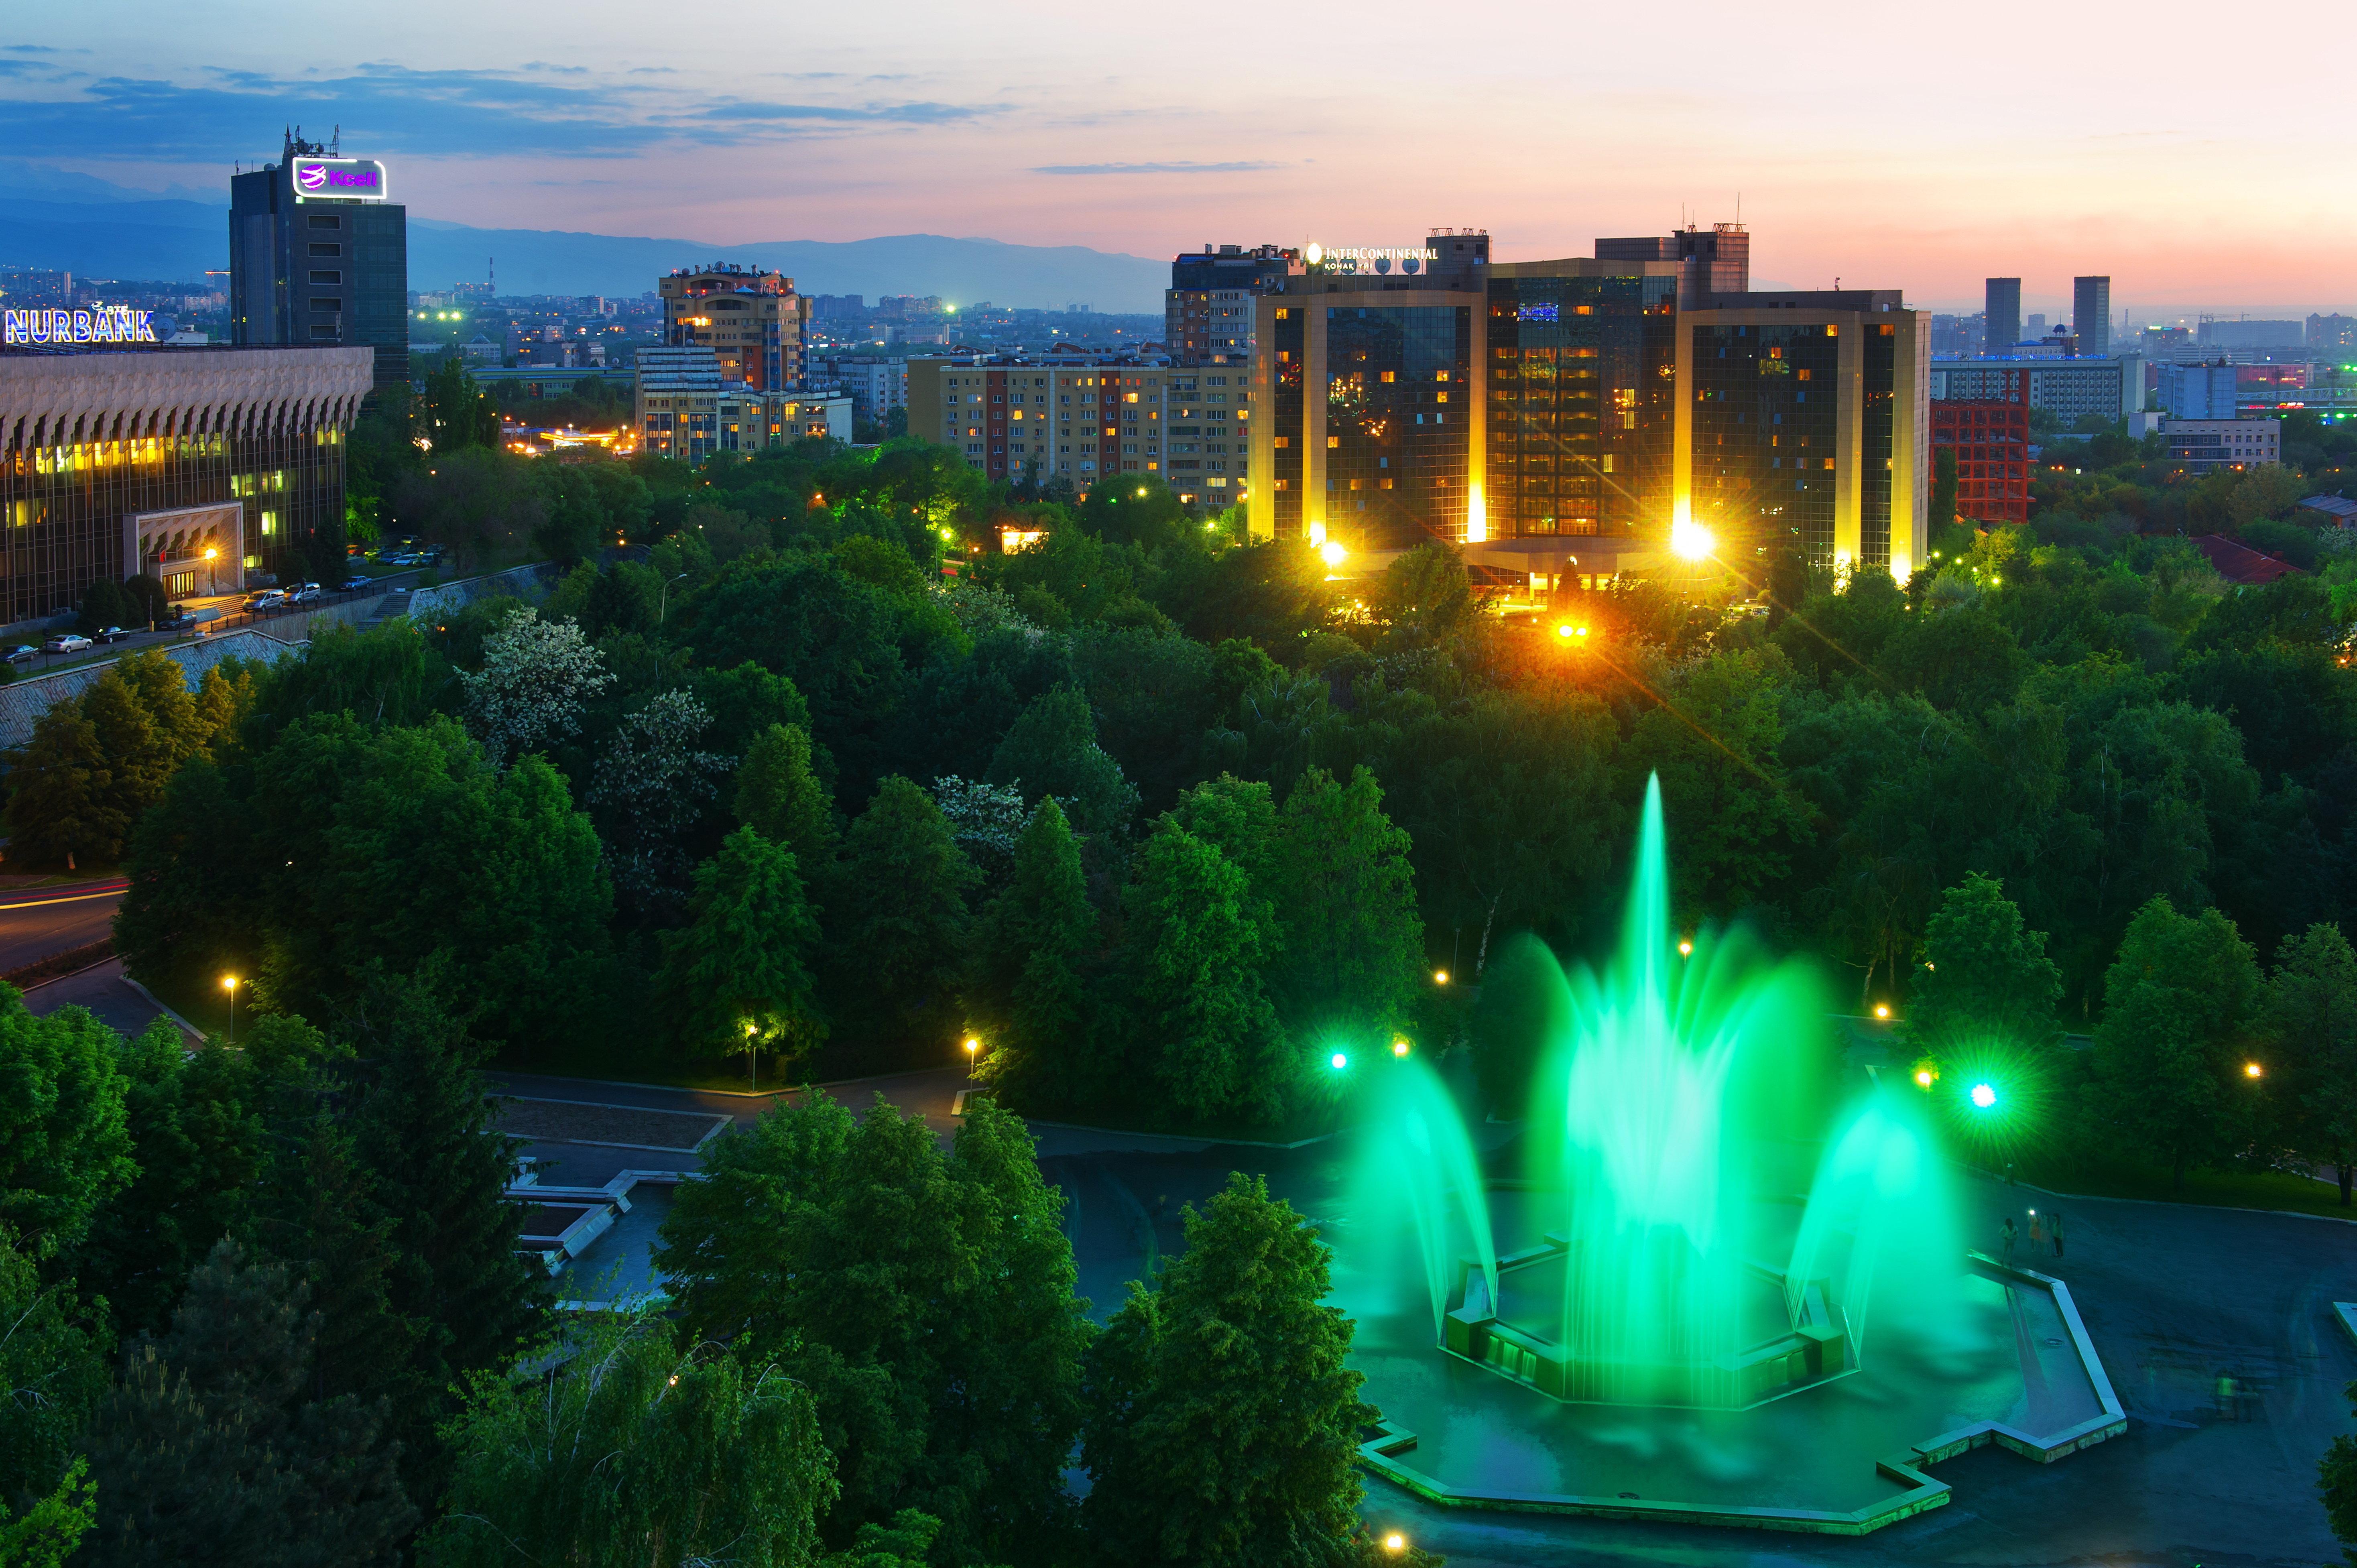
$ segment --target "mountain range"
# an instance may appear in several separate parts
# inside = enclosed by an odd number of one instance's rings
[[[494,260],[500,294],[603,295],[626,298],[651,291],[658,276],[675,267],[714,261],[736,262],[785,272],[803,294],[935,295],[961,306],[979,303],[1059,309],[1076,303],[1103,312],[1160,314],[1168,262],[1071,246],[1028,246],[985,239],[909,234],[847,242],[778,241],[733,245],[704,241],[514,229],[483,229],[413,216],[408,224],[409,286],[423,292],[485,280]],[[51,185],[45,188],[0,187],[0,264],[62,269],[93,278],[196,282],[228,264],[226,206],[122,189],[119,196]]]

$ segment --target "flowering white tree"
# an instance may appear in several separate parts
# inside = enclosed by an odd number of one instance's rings
[[[575,620],[542,621],[535,610],[525,607],[484,639],[483,669],[459,677],[468,691],[468,724],[495,764],[578,734],[586,702],[613,682],[597,650],[588,644]]]
[[[669,902],[680,897],[690,865],[678,842],[717,792],[716,779],[732,765],[729,757],[696,747],[714,717],[690,692],[676,689],[658,694],[640,708],[624,715],[595,767],[587,800],[605,842],[618,887],[644,905]]]
[[[948,822],[954,840],[989,881],[995,884],[1012,870],[1016,844],[1028,819],[1019,789],[950,776],[936,779],[931,791],[935,804]]]

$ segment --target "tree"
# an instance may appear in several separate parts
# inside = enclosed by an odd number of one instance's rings
[[[1272,943],[1246,876],[1216,848],[1164,818],[1138,854],[1135,878],[1124,894],[1130,927],[1125,953],[1139,1010],[1138,1039],[1147,1043],[1146,1070],[1164,1097],[1181,1114],[1202,1118],[1238,1113],[1270,1118],[1281,1112],[1289,1090],[1285,1030],[1264,991],[1263,972]]]
[[[1277,985],[1293,1032],[1334,1029],[1361,1043],[1383,1037],[1403,1019],[1418,988],[1424,967],[1423,926],[1416,908],[1407,836],[1383,813],[1382,791],[1372,772],[1360,767],[1344,786],[1320,768],[1307,772],[1286,800],[1271,885],[1284,934]]]
[[[1958,488],[1958,461],[1955,447],[1949,446],[1941,446],[1935,448],[1933,478],[1927,520],[1927,531],[1936,537],[1937,531],[1954,522]]]
[[[982,920],[978,978],[973,1008],[987,1047],[977,1070],[1017,1104],[1070,1105],[1088,1103],[1103,1087],[1104,1067],[1091,1049],[1090,1008],[1081,966],[1096,933],[1097,917],[1088,899],[1080,851],[1060,807],[1052,798],[1042,801],[1014,846],[1012,879]]]
[[[1338,1564],[1363,1560],[1368,1552],[1355,1509],[1362,1491],[1354,1468],[1361,1429],[1380,1414],[1358,1397],[1361,1376],[1345,1366],[1352,1328],[1339,1310],[1320,1305],[1329,1287],[1329,1252],[1290,1205],[1270,1198],[1262,1179],[1235,1173],[1202,1213],[1186,1209],[1187,1246],[1150,1287],[1137,1284],[1088,1357],[1088,1413],[1081,1457],[1093,1482],[1082,1515],[1091,1540],[1108,1561],[1221,1568]]]
[[[448,983],[444,965],[436,963],[407,982],[377,982],[361,1005],[357,1043],[368,1082],[351,1122],[354,1153],[368,1173],[371,1212],[390,1219],[394,1262],[385,1279],[387,1306],[419,1331],[394,1393],[395,1429],[407,1452],[403,1472],[415,1496],[437,1496],[443,1470],[435,1428],[453,1409],[452,1389],[475,1374],[505,1366],[542,1321],[549,1286],[536,1261],[517,1251],[524,1212],[505,1198],[517,1144],[494,1130],[491,1106],[476,1066],[482,1051],[437,998]]]
[[[1922,961],[1916,967],[1910,991],[1907,1035],[1936,1058],[1972,1044],[1992,1043],[2033,1055],[2059,1044],[2054,1013],[2061,993],[2061,971],[2045,956],[2045,933],[2029,929],[1998,880],[1973,873],[1947,892],[1926,927]]]
[[[992,757],[988,776],[990,782],[1020,787],[1028,804],[1050,794],[1072,802],[1074,819],[1084,832],[1116,831],[1125,826],[1137,809],[1138,796],[1113,759],[1096,742],[1093,721],[1085,696],[1076,688],[1066,686],[1050,691],[1025,708]]]
[[[2285,1102],[2287,1139],[2303,1158],[2334,1166],[2342,1207],[2352,1205],[2352,1176],[2357,1176],[2357,956],[2338,926],[2319,923],[2284,942],[2277,950],[2276,968],[2266,993],[2264,1016],[2277,1080],[2272,1089]]]
[[[9,1230],[0,1227],[0,1563],[40,1563],[33,1549],[70,1532],[79,1496],[84,1512],[88,1498],[74,1458],[84,1425],[109,1383],[98,1326],[91,1322],[71,1280],[45,1280]]]
[[[125,1122],[125,1080],[119,1063],[120,1037],[79,1005],[38,1017],[27,1010],[20,993],[0,983],[0,1227],[15,1233],[36,1256],[51,1256],[78,1247],[103,1207],[138,1175]]]
[[[1003,886],[1028,816],[1021,791],[1012,785],[996,785],[949,776],[935,779],[931,794],[951,828],[953,839],[975,866],[985,887],[995,889]]]
[[[121,1384],[104,1402],[90,1433],[93,1477],[103,1503],[84,1559],[106,1568],[144,1563],[307,1564],[327,1560],[358,1565],[393,1564],[417,1517],[393,1472],[398,1448],[386,1440],[387,1410],[347,1395],[317,1402],[308,1396],[311,1341],[316,1329],[307,1287],[282,1266],[248,1259],[233,1240],[223,1240],[194,1273],[167,1337],[134,1347]]]
[[[2329,1524],[2344,1548],[2344,1556],[2357,1562],[2357,1438],[2337,1434],[2319,1464],[2319,1486]],[[2357,1382],[2346,1387],[2343,1397],[2357,1407]]]
[[[471,376],[462,357],[447,352],[427,377],[416,419],[438,462],[466,447],[495,447],[500,439],[500,421],[496,406]]]
[[[946,1158],[922,1120],[878,1101],[861,1121],[822,1093],[767,1112],[750,1134],[716,1144],[701,1181],[683,1187],[663,1229],[655,1265],[671,1280],[685,1332],[734,1342],[741,1356],[777,1356],[780,1369],[812,1389],[842,1490],[823,1526],[832,1543],[849,1544],[859,1528],[917,1508],[942,1523],[936,1561],[1044,1561],[1059,1556],[1069,1509],[1060,1475],[1079,1423],[1080,1362],[1090,1334],[1060,1219],[1062,1197],[1042,1183],[1023,1126],[986,1099],[974,1101]]]
[[[793,854],[748,826],[726,838],[717,854],[696,870],[686,927],[662,934],[664,959],[661,983],[683,1045],[695,1054],[722,1054],[759,1046],[798,1058],[823,1039],[827,1029],[818,1012],[809,962],[818,944],[819,928],[808,908]]]
[[[2155,897],[2135,915],[2104,982],[2105,1012],[2096,1032],[2093,1067],[2094,1110],[2126,1146],[2147,1152],[2168,1164],[2179,1189],[2188,1166],[2218,1162],[2243,1145],[2252,1120],[2248,1107],[2229,1098],[2243,1078],[2241,1062],[2262,986],[2255,956],[2225,917],[2214,908],[2180,916],[2165,897]]]
[[[571,620],[545,622],[528,607],[511,616],[500,628],[484,639],[482,669],[461,673],[469,726],[494,764],[577,735],[587,703],[613,682],[597,650],[587,643],[579,626]]]
[[[774,723],[757,736],[737,770],[734,811],[738,821],[791,853],[806,883],[823,886],[833,869],[838,845],[831,795],[813,772],[812,742],[805,727]]]
[[[966,972],[967,893],[979,879],[935,803],[914,782],[895,776],[886,779],[847,835],[841,915],[830,918],[831,1015],[865,1041],[906,1059],[937,1060],[961,1022],[955,997]]]
[[[1383,627],[1383,645],[1396,650],[1446,646],[1474,624],[1480,606],[1458,553],[1439,540],[1427,539],[1387,565],[1371,607],[1374,619]]]
[[[501,1568],[518,1562],[597,1565],[726,1562],[752,1568],[801,1568],[815,1560],[817,1519],[836,1495],[810,1394],[772,1367],[748,1368],[724,1348],[706,1342],[675,1351],[659,1318],[593,1319],[547,1371],[480,1374],[451,1431],[456,1466],[445,1513],[425,1536],[420,1558],[436,1568]]]
[[[28,746],[12,756],[8,778],[10,848],[31,863],[73,865],[81,856],[104,863],[117,858],[132,824],[118,807],[112,777],[95,726],[82,714],[77,699],[58,700],[36,721]]]
[[[726,769],[728,758],[698,746],[713,718],[691,692],[677,689],[659,693],[641,706],[624,714],[597,757],[587,797],[613,865],[617,887],[646,908],[674,907],[691,863],[682,840],[717,793],[716,777]]]
[[[111,578],[102,575],[93,579],[82,598],[76,628],[83,636],[92,636],[109,627],[138,627],[147,618],[143,612],[144,607],[119,583]]]

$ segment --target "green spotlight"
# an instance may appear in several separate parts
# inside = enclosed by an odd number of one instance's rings
[[[1350,1062],[1346,1053],[1337,1052],[1331,1056],[1329,1063],[1332,1069],[1339,1071],[1345,1069]]]
[[[1986,1111],[1994,1107],[1997,1097],[1993,1086],[1985,1081],[1975,1085],[1969,1092],[1969,1098],[1975,1108]]]

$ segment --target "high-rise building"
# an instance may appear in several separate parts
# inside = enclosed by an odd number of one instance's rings
[[[1672,261],[1680,264],[1677,306],[1680,310],[1707,309],[1714,296],[1749,293],[1749,235],[1743,224],[1720,222],[1707,231],[1693,225],[1666,237],[1600,238],[1595,242],[1595,258],[1600,261],[1634,262]]]
[[[2312,314],[2306,321],[2304,335],[2305,348],[2339,354],[2357,348],[2357,317],[2342,315]]]
[[[1214,247],[1208,242],[1200,252],[1181,253],[1173,260],[1170,286],[1166,294],[1165,347],[1177,365],[1243,364],[1251,352],[1254,324],[1253,297],[1279,287],[1304,269],[1299,250],[1265,244],[1249,249],[1233,243]]]
[[[408,327],[405,208],[389,201],[385,166],[377,160],[343,157],[338,148],[303,140],[297,129],[287,131],[279,162],[232,176],[230,218],[231,340],[235,345],[364,345],[372,349],[374,384],[380,388],[408,383]]]
[[[815,437],[848,442],[852,435],[851,399],[842,395],[800,395],[789,390],[759,388],[728,375],[716,351],[705,346],[662,347],[640,349],[634,363],[634,420],[642,450],[698,462],[716,452],[749,452]]]
[[[1231,391],[1207,389],[1203,381],[1234,380],[1236,404],[1244,404],[1243,372],[1182,370],[1159,358],[1073,356],[913,359],[908,362],[909,432],[959,449],[971,467],[996,480],[1064,478],[1083,491],[1105,476],[1162,476],[1178,445],[1186,446],[1189,471],[1168,481],[1184,494],[1195,494],[1198,483],[1214,498],[1243,487],[1245,408],[1229,404]],[[1210,485],[1205,452],[1219,454],[1217,488]],[[1235,435],[1227,424],[1232,409]]]
[[[2031,369],[2026,366],[1989,371],[1985,397],[1936,399],[1930,403],[1930,435],[1934,456],[1943,448],[1954,451],[1957,465],[1956,517],[1978,522],[2027,523],[2029,502],[2029,456]]]
[[[670,347],[703,347],[714,349],[726,379],[741,381],[757,392],[781,392],[800,385],[807,303],[796,294],[791,278],[757,267],[716,263],[703,267],[676,270],[659,280],[658,290],[664,311],[664,342]]]
[[[1825,564],[1888,565],[1903,575],[1921,561],[1929,466],[1923,394],[1930,323],[1891,290],[1706,292],[1708,274],[1672,240],[1645,255],[1442,268],[1434,245],[1410,252],[1305,251],[1306,274],[1256,301],[1252,528],[1259,537],[1299,537],[1378,558],[1431,537],[1464,547],[1469,564],[1525,575],[1535,592],[1597,578],[1664,552],[1674,521],[1689,516],[1711,529],[1727,560],[1751,560],[1789,540]],[[1690,289],[1707,306],[1680,308]]]
[[[2111,342],[2110,283],[2109,276],[2080,276],[2073,279],[2073,312],[2072,325],[2080,354],[2099,358],[2109,354]]]
[[[2158,366],[2158,402],[2169,419],[2180,421],[2232,421],[2237,416],[2238,368],[2220,361],[2212,364],[2165,364]]]
[[[2022,327],[2020,278],[1991,278],[1986,279],[1983,354],[1993,356],[2007,355],[2021,337]]]
[[[2146,397],[2144,359],[2137,354],[2104,357],[2015,357],[1935,360],[1929,366],[1928,394],[1932,400],[1985,401],[2005,395],[2006,380],[2015,368],[2028,368],[2030,408],[2052,414],[2067,427],[2084,416],[2095,415],[2110,423],[2144,409]]]

